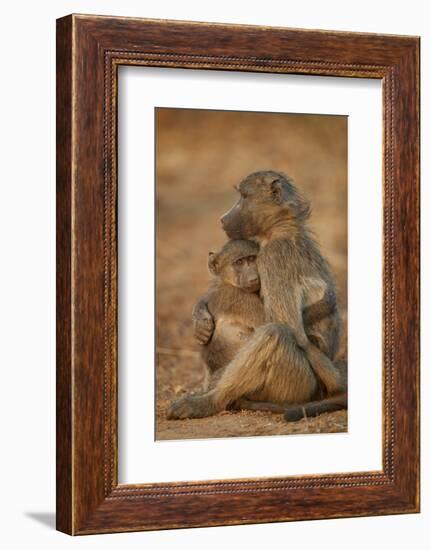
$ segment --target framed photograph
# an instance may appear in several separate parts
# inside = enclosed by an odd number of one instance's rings
[[[419,512],[419,37],[77,15],[57,20],[57,528],[68,535]]]

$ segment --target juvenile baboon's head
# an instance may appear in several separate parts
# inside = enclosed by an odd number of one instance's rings
[[[271,234],[272,230],[279,226],[290,224],[294,226],[300,225],[308,218],[310,210],[307,202],[301,195],[290,178],[282,173],[271,171],[259,171],[251,174],[242,181],[237,189],[240,194],[240,198],[228,212],[221,217],[222,226],[229,238],[234,239],[264,238]]]
[[[250,292],[257,292],[260,288],[260,280],[256,262],[256,258],[259,251],[259,245],[255,242],[243,240],[233,240],[225,244],[221,251],[217,253],[209,252],[208,266],[211,273],[216,276],[221,278],[223,282]]]

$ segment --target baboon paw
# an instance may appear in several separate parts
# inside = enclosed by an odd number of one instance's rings
[[[209,400],[200,396],[187,396],[174,401],[169,408],[167,415],[168,419],[202,418],[214,414]]]
[[[167,419],[182,419],[189,418],[191,413],[191,408],[188,402],[188,398],[182,398],[176,400],[172,402],[168,410],[167,415]]]
[[[204,345],[208,344],[209,340],[210,340],[214,330],[214,323],[212,318],[201,318],[194,320],[194,335],[196,339],[200,345]]]

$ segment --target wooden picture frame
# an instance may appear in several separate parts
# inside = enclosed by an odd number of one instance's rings
[[[419,512],[419,38],[413,37],[216,24],[74,15],[57,20],[57,529],[69,534],[80,534],[283,521]],[[383,86],[384,167],[383,394],[383,470],[378,471],[286,477],[136,485],[118,485],[117,468],[117,249],[116,233],[117,67],[127,65],[354,77],[381,79]]]

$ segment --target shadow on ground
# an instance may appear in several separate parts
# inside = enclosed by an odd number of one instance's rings
[[[25,512],[25,516],[32,519],[37,522],[51,529],[55,529],[56,525],[56,516],[54,512]]]

